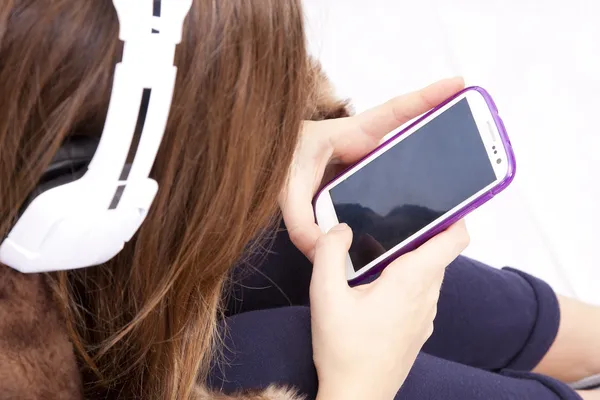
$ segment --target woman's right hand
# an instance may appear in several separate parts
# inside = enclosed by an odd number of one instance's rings
[[[310,290],[313,345],[313,355],[319,379],[318,400],[359,399],[388,400],[393,399],[409,372],[421,348],[432,333],[439,295],[445,269],[468,245],[469,239],[464,222],[459,222],[412,252],[397,259],[386,268],[378,279],[369,284],[353,288],[348,287],[345,275],[345,262],[352,238],[352,232],[346,224],[338,225],[318,240],[315,253],[314,267]]]

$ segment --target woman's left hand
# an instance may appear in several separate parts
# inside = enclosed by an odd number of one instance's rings
[[[384,136],[401,125],[429,110],[465,87],[462,77],[439,81],[423,89],[393,99],[377,107],[356,116],[315,122],[311,121],[304,122],[299,142],[286,186],[280,196],[279,202],[290,238],[295,245],[312,261],[316,242],[322,233],[315,222],[312,201],[314,195],[321,185],[327,172],[336,166],[353,163],[377,147]]]

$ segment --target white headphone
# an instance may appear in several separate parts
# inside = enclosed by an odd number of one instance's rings
[[[158,190],[157,182],[149,178],[165,129],[170,110],[178,68],[173,65],[176,47],[181,42],[184,21],[192,5],[192,0],[112,0],[120,21],[120,38],[124,43],[122,62],[116,65],[112,94],[103,133],[85,174],[77,180],[49,189],[33,199],[0,246],[0,263],[26,273],[68,270],[102,264],[117,255],[138,230],[145,218]],[[135,157],[129,169],[125,168],[143,100],[147,101],[148,107]]]

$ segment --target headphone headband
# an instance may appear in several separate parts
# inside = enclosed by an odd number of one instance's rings
[[[120,21],[120,39],[124,41],[123,60],[116,66],[111,98],[104,129],[97,148],[85,174],[79,179],[51,188],[33,199],[6,238],[0,245],[0,262],[23,272],[42,272],[73,269],[101,264],[113,258],[136,233],[146,216],[158,189],[157,183],[149,178],[168,120],[178,68],[173,65],[176,46],[181,42],[184,21],[192,5],[192,0],[112,0]],[[126,165],[136,129],[142,129],[132,165]]]

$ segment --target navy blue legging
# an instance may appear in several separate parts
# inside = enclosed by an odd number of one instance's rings
[[[511,269],[497,270],[462,256],[448,267],[441,293],[433,335],[426,344],[396,398],[403,400],[471,400],[530,399],[534,400],[581,399],[568,386],[554,379],[530,372],[547,352],[557,334],[560,315],[556,296],[547,284],[525,273]],[[295,387],[310,400],[315,398],[318,386],[317,376],[312,360],[312,353],[308,293],[311,265],[290,243],[283,232],[276,239],[273,247],[266,258],[256,257],[238,268],[232,285],[224,332],[223,358],[212,370],[209,380],[211,386],[229,393],[249,389],[259,389],[275,384]]]

